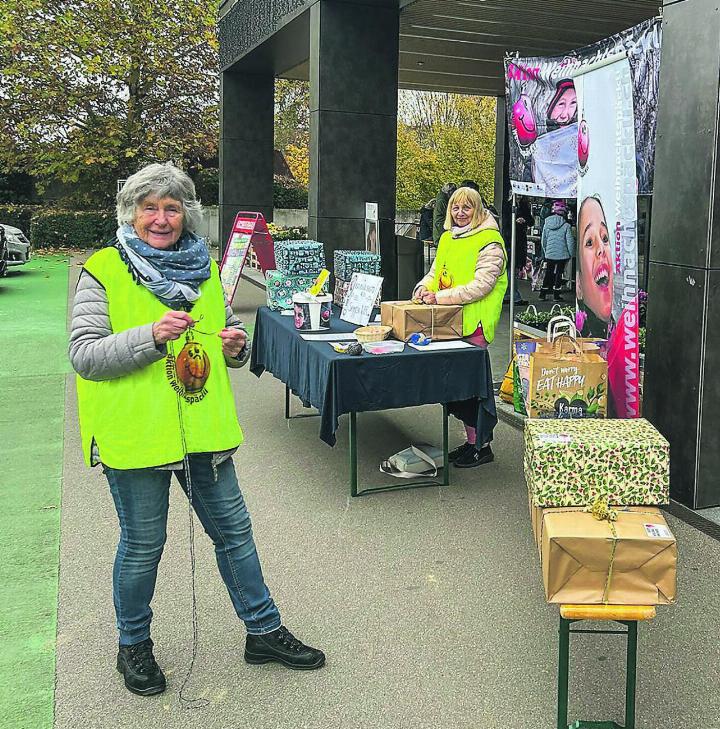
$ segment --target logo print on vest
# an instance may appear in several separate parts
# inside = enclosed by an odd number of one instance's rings
[[[448,289],[453,287],[454,283],[454,276],[449,273],[445,264],[444,264],[441,272],[439,278],[439,289],[442,290]]]
[[[172,352],[168,353],[166,361],[166,375],[173,389],[189,403],[200,402],[208,392],[205,386],[210,373],[210,360],[202,345],[194,339],[189,331],[186,335],[186,342],[179,354],[175,357]]]

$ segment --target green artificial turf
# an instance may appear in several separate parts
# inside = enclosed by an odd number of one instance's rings
[[[37,257],[0,280],[0,347],[5,394],[0,405],[0,588],[0,729],[52,729],[53,719],[56,636],[65,377],[70,368],[67,359],[66,311],[68,288],[68,262],[64,256]]]

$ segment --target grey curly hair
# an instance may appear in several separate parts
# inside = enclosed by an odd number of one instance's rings
[[[188,174],[169,163],[151,163],[129,177],[117,195],[116,202],[117,221],[119,225],[132,224],[135,216],[136,209],[147,196],[156,195],[160,198],[169,197],[181,202],[183,207],[183,230],[194,234],[202,221],[202,210],[200,202],[197,198],[194,184]]]

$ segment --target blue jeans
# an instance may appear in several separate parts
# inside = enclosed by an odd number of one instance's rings
[[[144,469],[121,470],[104,467],[120,522],[120,536],[113,571],[113,596],[121,645],[130,645],[149,638],[152,613],[150,605],[154,592],[158,567],[165,543],[171,475],[175,473],[186,495],[188,490],[184,471]],[[264,581],[253,537],[250,518],[238,484],[232,459],[227,459],[217,467],[217,481],[214,476],[209,453],[190,456],[193,507],[205,531],[213,541],[219,570],[237,614],[245,623],[248,633],[263,634],[274,630],[281,625],[280,615]]]

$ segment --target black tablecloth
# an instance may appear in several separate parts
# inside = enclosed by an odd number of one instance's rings
[[[335,445],[339,416],[346,413],[388,409],[456,401],[477,397],[480,402],[477,419],[478,443],[490,442],[497,420],[490,360],[487,350],[476,347],[439,351],[419,351],[407,345],[402,353],[394,354],[352,356],[336,353],[327,342],[303,340],[294,327],[294,319],[262,307],[257,312],[250,369],[258,377],[267,370],[287,385],[305,404],[314,406],[321,414],[320,438],[331,446]],[[348,332],[358,328],[339,319],[338,311],[334,309],[330,332]]]

